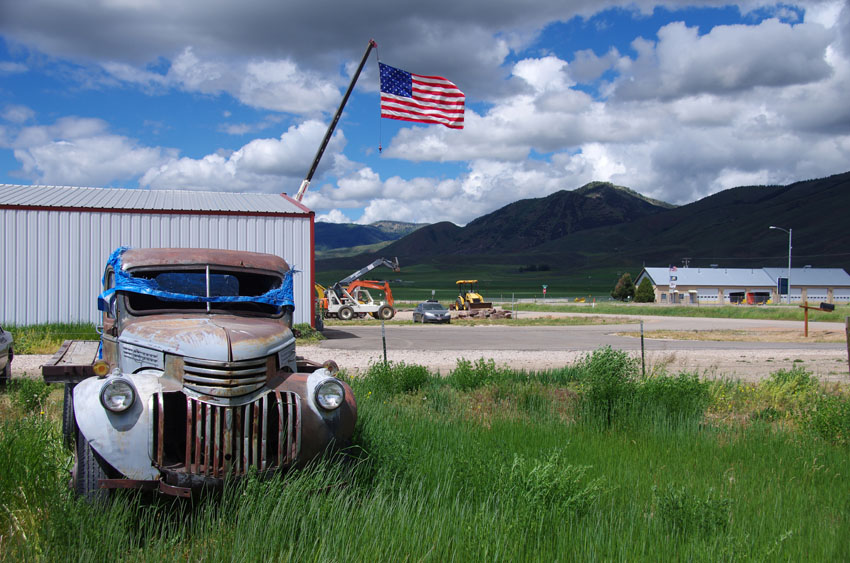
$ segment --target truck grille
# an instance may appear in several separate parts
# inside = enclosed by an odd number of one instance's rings
[[[195,475],[220,478],[230,475],[243,475],[252,467],[264,471],[288,466],[295,462],[300,451],[300,400],[296,393],[271,391],[248,404],[232,407],[209,404],[180,393],[159,393],[154,396],[154,456],[159,467],[173,469]]]
[[[227,362],[204,360],[187,357],[183,359],[184,367],[183,384],[185,388],[198,394],[215,397],[232,398],[248,394],[258,390],[265,384],[269,361],[274,357]]]

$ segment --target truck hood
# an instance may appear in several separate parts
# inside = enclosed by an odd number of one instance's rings
[[[219,361],[235,361],[264,357],[277,352],[294,341],[293,333],[284,322],[278,319],[246,318],[227,315],[175,318],[171,316],[157,315],[127,322],[118,338],[119,342],[143,347],[181,356]]]

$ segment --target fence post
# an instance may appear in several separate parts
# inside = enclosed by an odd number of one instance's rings
[[[847,344],[848,360],[848,368],[850,368],[850,316],[845,316],[845,336]]]
[[[387,362],[386,338],[385,331],[385,325],[383,317],[381,320],[381,328],[383,348],[383,355],[384,363],[386,366]]]
[[[644,335],[644,321],[642,320],[640,321],[641,339],[641,351],[642,371],[642,375],[645,379],[646,376],[645,367],[645,358]]]

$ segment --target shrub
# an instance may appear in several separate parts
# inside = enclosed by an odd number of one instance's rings
[[[493,359],[486,360],[482,358],[477,359],[474,363],[462,358],[457,360],[456,367],[449,374],[446,379],[449,385],[454,388],[463,391],[476,389],[488,384],[510,377],[508,370],[497,367]]]
[[[643,408],[649,411],[657,413],[672,421],[691,421],[701,419],[710,401],[709,383],[701,381],[696,374],[681,373],[677,376],[658,376],[646,380],[639,386],[637,395]]]
[[[711,488],[704,498],[700,498],[685,487],[677,488],[669,485],[660,493],[657,487],[653,487],[653,503],[658,516],[664,524],[674,531],[681,533],[700,533],[708,535],[720,531],[724,531],[728,526],[730,518],[731,499],[717,496]]]
[[[610,426],[616,414],[627,408],[627,404],[634,393],[636,384],[635,380],[637,372],[637,361],[629,356],[626,352],[607,347],[596,350],[586,356],[580,364],[583,370],[582,381],[585,388],[582,400],[584,404],[585,414],[594,419],[600,417]]]
[[[598,500],[605,490],[604,479],[599,478],[586,482],[585,476],[590,466],[575,466],[564,462],[560,452],[555,452],[542,461],[528,459],[516,454],[510,467],[504,467],[496,483],[500,491],[511,504],[525,522],[537,520],[540,512],[554,510],[561,514],[569,513],[582,514],[587,512]]]
[[[771,374],[769,379],[763,382],[761,386],[766,394],[771,406],[778,411],[790,414],[796,414],[809,407],[816,398],[820,389],[819,380],[803,367],[795,365],[789,370],[781,369]]]
[[[818,436],[830,442],[846,446],[850,445],[850,398],[842,396],[825,394],[817,396],[810,409],[803,412],[801,417],[803,426]]]
[[[42,411],[44,403],[51,391],[51,386],[38,379],[33,379],[24,377],[11,380],[10,388],[12,401],[16,406],[26,412]]]
[[[625,301],[635,297],[635,287],[630,275],[627,271],[621,277],[618,281],[614,289],[612,290],[611,295],[614,299]]]
[[[427,383],[431,377],[430,373],[426,367],[414,364],[407,364],[403,362],[388,362],[375,362],[370,365],[361,382],[363,388],[376,394],[389,395],[403,393],[415,393]]]
[[[645,303],[653,303],[655,300],[655,295],[653,287],[648,277],[645,277],[641,282],[635,291],[634,298],[634,302]]]
[[[293,326],[293,331],[294,335],[298,340],[299,344],[320,342],[325,339],[324,335],[307,323],[298,323]]]

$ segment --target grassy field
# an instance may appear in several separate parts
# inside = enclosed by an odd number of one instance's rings
[[[846,339],[845,335],[841,333],[822,331],[809,331],[807,337],[799,330],[679,330],[651,330],[644,333],[645,338],[672,340],[742,342],[777,342],[800,343],[844,343]],[[618,333],[623,336],[640,337],[640,331]]]
[[[617,270],[595,270],[578,273],[572,272],[567,268],[552,263],[550,271],[520,271],[521,264],[504,264],[468,265],[463,263],[439,265],[419,264],[408,267],[401,263],[401,272],[395,273],[385,268],[379,268],[370,273],[367,279],[389,280],[395,299],[419,302],[432,297],[432,290],[435,298],[447,303],[453,302],[457,294],[455,281],[463,279],[479,279],[479,288],[485,299],[511,302],[512,295],[515,299],[542,298],[542,286],[547,284],[547,295],[551,297],[567,298],[584,297],[591,301],[595,297],[599,300],[608,299],[622,272]],[[346,277],[351,271],[335,270],[317,271],[316,280],[326,286]],[[635,277],[639,272],[632,272]]]
[[[777,305],[765,306],[732,305],[718,306],[680,306],[611,302],[603,302],[594,304],[566,304],[520,303],[516,309],[534,311],[626,315],[636,315],[749,319],[783,320],[804,321],[804,311],[798,306]],[[809,322],[845,322],[845,317],[850,316],[850,305],[837,305],[834,312],[809,311]]]
[[[85,323],[77,324],[69,324],[56,323],[48,324],[25,326],[6,325],[6,330],[12,334],[15,354],[54,354],[65,340],[100,340],[100,336],[94,325]],[[299,324],[295,326],[298,335],[297,344],[308,344],[323,339],[322,335],[306,324]]]
[[[532,374],[509,371],[485,361],[459,363],[447,377],[434,378],[421,366],[375,364],[364,377],[351,382],[360,403],[355,445],[344,459],[326,462],[267,481],[248,479],[220,494],[191,502],[153,501],[124,493],[103,508],[75,501],[66,486],[72,457],[61,446],[58,428],[61,392],[34,381],[23,381],[0,393],[0,560],[171,560],[414,561],[695,560],[847,560],[850,555],[850,496],[845,483],[850,442],[850,400],[845,389],[824,387],[802,370],[782,371],[757,386],[730,381],[702,382],[685,373],[641,379],[634,361],[623,353],[604,348],[563,369]]]

